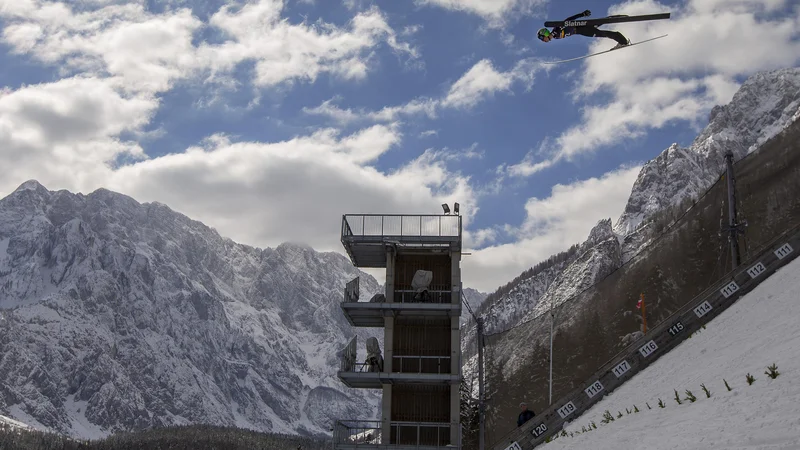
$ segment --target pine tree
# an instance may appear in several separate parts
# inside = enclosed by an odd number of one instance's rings
[[[777,364],[773,363],[774,364],[768,367],[768,371],[765,371],[765,374],[771,378],[774,379],[779,375],[779,373],[777,369]]]

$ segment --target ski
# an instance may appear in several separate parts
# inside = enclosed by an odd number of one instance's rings
[[[545,27],[558,27],[571,26],[575,27],[582,26],[597,26],[605,24],[618,23],[633,22],[653,20],[669,19],[671,17],[671,13],[661,13],[655,14],[634,16],[618,15],[595,19],[580,19],[565,21],[546,21],[544,24]]]
[[[668,34],[663,35],[659,36],[653,38],[630,44],[626,46],[603,51],[591,54],[569,59],[557,61],[548,61],[550,62],[543,61],[542,64],[555,64],[572,61],[583,59],[601,54],[623,49],[631,47],[636,45],[654,40],[668,36]]]

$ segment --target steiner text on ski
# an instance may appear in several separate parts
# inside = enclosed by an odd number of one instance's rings
[[[616,46],[608,50],[564,60],[545,62],[545,64],[555,64],[582,59],[662,38],[667,36],[667,34],[633,43],[621,33],[617,31],[603,30],[598,27],[602,25],[614,23],[635,22],[652,20],[669,19],[671,13],[664,13],[634,16],[622,15],[614,15],[597,19],[575,20],[592,15],[589,9],[561,21],[546,21],[543,28],[538,31],[537,36],[541,41],[547,43],[554,39],[562,39],[569,36],[578,35],[595,38],[597,37],[611,39],[617,42]]]

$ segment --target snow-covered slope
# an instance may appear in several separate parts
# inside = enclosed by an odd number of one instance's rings
[[[373,277],[356,270],[345,257],[335,253],[320,253],[303,245],[284,244],[274,249],[258,249],[236,243],[161,204],[139,204],[131,198],[102,189],[88,195],[49,191],[35,181],[28,181],[0,203],[0,412],[39,428],[47,428],[80,437],[99,437],[113,431],[169,424],[208,423],[290,433],[327,433],[331,419],[338,417],[370,417],[375,413],[380,392],[346,389],[335,375],[339,365],[337,354],[357,332],[361,344],[369,336],[383,337],[381,330],[351,329],[339,308],[346,282],[360,275],[362,295],[369,297],[380,289]]]
[[[734,449],[800,449],[800,329],[796,326],[800,313],[800,259],[796,259],[773,275],[697,333],[630,380],[564,428],[567,433],[581,432],[573,437],[562,436],[540,447],[553,450],[562,449],[623,450],[653,449],[713,450]],[[764,373],[771,364],[776,364],[780,375],[773,380]],[[602,423],[604,411],[609,411],[616,420],[608,424]],[[593,421],[598,428],[585,434],[581,431]],[[695,402],[686,401],[686,389],[698,398]],[[747,385],[746,374],[755,376],[755,384]],[[701,386],[705,385],[712,394],[708,399]],[[682,404],[676,403],[674,389],[679,393]],[[663,409],[658,406],[659,398],[666,405]],[[627,414],[635,405],[639,412]],[[725,380],[733,390],[727,391]],[[621,411],[623,418],[616,418]]]

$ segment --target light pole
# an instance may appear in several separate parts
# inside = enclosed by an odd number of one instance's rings
[[[551,322],[550,329],[550,355],[549,382],[549,405],[552,405],[552,398],[553,376],[553,340],[554,318],[553,306],[554,300],[551,298],[550,307]]]
[[[483,362],[483,319],[479,317],[476,317],[477,330],[478,336],[478,354],[479,388],[479,450],[484,450],[485,440],[485,420],[484,385]]]
[[[729,223],[728,227],[730,234],[730,244],[732,263],[732,268],[736,269],[740,263],[740,259],[737,233],[738,235],[740,227],[736,222],[736,210],[735,187],[735,182],[733,168],[733,153],[729,150],[725,155],[727,180]]]

